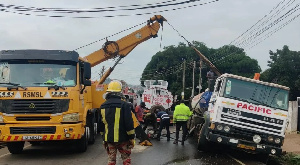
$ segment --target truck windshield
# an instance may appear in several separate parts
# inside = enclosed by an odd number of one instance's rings
[[[225,89],[223,95],[224,97],[244,101],[255,104],[259,105],[263,105],[269,107],[277,109],[286,110],[287,112],[288,108],[288,90],[256,83],[246,81],[232,78],[227,78],[225,85]]]
[[[18,85],[27,87],[42,86],[55,86],[53,85],[60,86],[70,87],[76,85],[76,65],[68,64],[62,63],[64,64],[36,63],[20,63],[20,61],[14,61],[10,62],[0,62],[0,87],[7,87],[11,86],[15,84],[20,84]]]

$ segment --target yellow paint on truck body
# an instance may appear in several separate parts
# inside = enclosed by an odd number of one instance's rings
[[[79,72],[77,68],[77,85],[73,87],[65,87],[65,90],[60,88],[57,90],[43,86],[33,87],[27,87],[27,90],[21,89],[8,91],[6,87],[0,87],[0,91],[5,97],[0,98],[2,100],[32,100],[32,102],[27,102],[29,110],[34,111],[31,113],[20,113],[8,114],[0,112],[0,114],[3,118],[3,125],[0,125],[0,141],[8,142],[13,141],[37,141],[60,140],[65,140],[80,139],[84,135],[86,122],[86,116],[89,110],[95,108],[99,108],[104,101],[103,95],[106,91],[107,87],[105,86],[102,91],[98,91],[93,82],[92,87],[86,86],[82,95],[80,91],[83,86],[79,85]],[[42,113],[34,113],[36,106],[34,103],[38,100],[58,100],[61,99],[66,99],[70,100],[69,103],[68,108],[65,112],[52,114]],[[64,115],[74,113],[79,113],[79,121],[72,123],[63,123],[63,115]],[[52,133],[31,133],[29,129],[44,129],[42,128],[50,129],[50,126],[56,130]],[[24,129],[22,134],[12,133],[11,130],[17,128]],[[34,139],[25,139],[22,137],[39,137]],[[5,108],[1,104],[0,108]],[[70,135],[66,138],[66,133]],[[28,133],[25,133],[27,128]],[[31,120],[36,119],[38,120]]]

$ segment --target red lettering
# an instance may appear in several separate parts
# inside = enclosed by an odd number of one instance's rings
[[[148,97],[144,97],[144,102],[149,102],[150,104],[150,98]]]
[[[257,112],[261,112],[259,111],[263,108],[259,107],[257,108]]]
[[[253,106],[251,104],[250,106],[249,104],[248,109],[252,111],[253,110]]]
[[[241,103],[237,103],[237,108],[247,109],[251,111],[260,112],[268,114],[271,114],[272,111],[269,109],[267,109],[265,108],[252,105],[245,104]]]
[[[238,109],[241,105],[242,107],[242,103],[238,103],[237,106]]]

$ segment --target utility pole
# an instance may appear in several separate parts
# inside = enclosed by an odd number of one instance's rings
[[[194,60],[193,67],[193,80],[192,84],[193,82],[192,88],[192,92],[191,97],[194,97],[194,93],[195,79],[195,69],[196,63]]]
[[[184,58],[183,67],[183,88],[182,95],[182,99],[184,99],[184,95],[185,83],[185,67],[186,63],[185,65],[186,62]]]
[[[199,79],[199,95],[202,88],[201,84],[202,80],[201,74],[202,66],[202,61],[200,58],[199,64],[200,62],[199,70],[200,68]]]

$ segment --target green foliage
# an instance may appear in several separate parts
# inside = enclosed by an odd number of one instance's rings
[[[275,157],[276,162],[280,164],[287,165],[300,165],[300,155],[298,155],[291,153],[287,153],[287,154],[279,156],[280,157]]]
[[[300,90],[300,51],[293,51],[289,50],[288,46],[285,45],[282,50],[276,50],[276,52],[271,51],[269,52],[270,56],[270,61],[268,61],[268,65],[270,68],[263,72],[261,78],[261,79],[265,81],[272,82],[289,87],[290,89],[290,100],[296,100],[296,97],[299,96]]]
[[[199,83],[199,76],[200,72],[199,65],[200,58],[194,50],[187,45],[183,43],[179,43],[178,46],[171,45],[173,46],[164,47],[164,50],[155,54],[145,68],[143,72],[141,80],[157,79],[158,80],[165,80],[169,82],[169,89],[173,95],[180,95],[183,89],[182,77],[183,75],[183,60],[186,59],[185,86],[185,98],[187,99],[191,96],[192,86],[193,66],[193,62],[196,61],[195,77],[195,94],[197,94],[198,90],[196,87]],[[216,66],[220,72],[225,73],[230,73],[238,75],[252,78],[254,75],[254,73],[261,72],[261,70],[258,64],[257,60],[252,59],[246,55],[243,49],[236,47],[232,45],[227,45],[217,49],[209,48],[203,43],[197,41],[193,41],[192,44]],[[201,69],[202,85],[202,91],[207,88],[207,82],[206,73],[211,69],[207,66]]]

